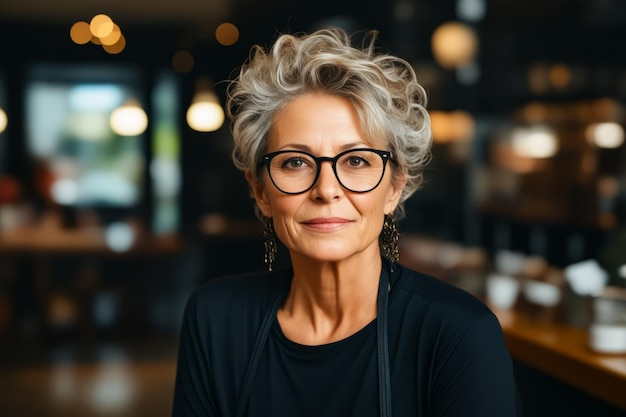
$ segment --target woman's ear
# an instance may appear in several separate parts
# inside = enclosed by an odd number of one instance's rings
[[[392,177],[392,180],[389,193],[385,205],[385,213],[390,214],[394,212],[400,201],[401,195],[402,197],[402,192],[407,182],[408,178],[406,173],[402,173],[404,174]]]
[[[255,200],[257,205],[265,217],[272,217],[271,212],[271,206],[270,201],[267,195],[265,185],[261,182],[257,181],[252,174],[251,171],[246,171],[245,177],[252,191]]]

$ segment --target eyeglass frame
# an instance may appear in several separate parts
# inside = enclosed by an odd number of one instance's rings
[[[370,148],[356,148],[343,151],[333,157],[316,156],[308,152],[300,150],[281,150],[265,154],[261,156],[260,165],[265,165],[269,177],[276,189],[285,194],[292,195],[302,194],[308,191],[314,187],[318,180],[321,172],[321,162],[330,162],[334,175],[341,187],[351,192],[361,194],[373,191],[380,185],[385,174],[388,161],[394,161],[393,155],[391,151],[386,151]],[[343,156],[349,153],[359,151],[370,151],[379,155],[383,161],[383,168],[379,181],[371,188],[364,191],[358,191],[352,190],[343,184],[338,175],[336,166],[339,159]],[[281,154],[294,152],[305,154],[313,159],[316,163],[316,174],[314,179],[310,186],[303,191],[295,192],[287,192],[281,189],[276,183],[272,176],[270,169],[270,164],[273,158]]]

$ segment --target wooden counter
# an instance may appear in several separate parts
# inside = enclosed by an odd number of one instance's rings
[[[531,317],[518,311],[494,311],[502,326],[508,348],[513,358],[544,373],[593,395],[617,407],[626,410],[626,354],[622,355],[599,354],[588,348],[588,330],[581,328],[576,328]]]

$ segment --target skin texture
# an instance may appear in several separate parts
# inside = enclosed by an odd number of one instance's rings
[[[382,228],[384,213],[392,214],[399,201],[402,188],[407,180],[393,183],[390,163],[380,185],[369,193],[353,193],[341,187],[334,174],[330,163],[323,163],[318,181],[308,192],[296,195],[284,194],[274,187],[266,172],[261,183],[254,182],[248,172],[247,177],[258,205],[265,216],[273,218],[277,236],[289,249],[294,272],[291,290],[284,306],[279,310],[278,320],[285,335],[295,342],[308,345],[318,345],[343,339],[361,329],[376,317],[376,297],[381,265],[378,237]],[[347,149],[362,147],[374,147],[362,134],[356,112],[350,102],[343,98],[322,94],[312,94],[296,98],[277,115],[271,128],[267,152],[289,149],[306,151],[319,156],[333,156]]]

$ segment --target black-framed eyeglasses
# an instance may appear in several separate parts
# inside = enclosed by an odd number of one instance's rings
[[[271,180],[276,188],[285,194],[301,194],[311,189],[319,178],[322,162],[330,162],[334,173],[340,185],[347,190],[358,193],[364,193],[374,190],[382,181],[387,163],[392,157],[391,152],[367,148],[345,150],[334,157],[317,157],[307,152],[294,150],[282,150],[266,154],[261,157],[261,164],[266,166]]]

